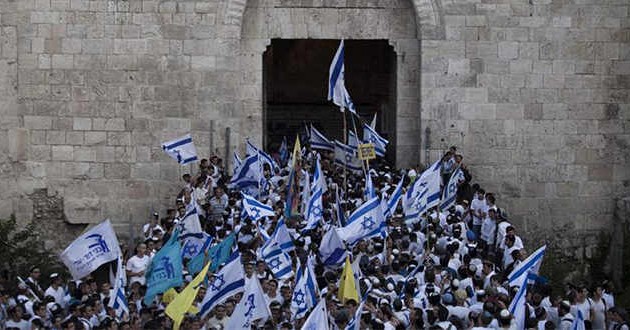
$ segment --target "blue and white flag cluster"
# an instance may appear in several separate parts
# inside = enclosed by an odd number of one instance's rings
[[[310,128],[310,144],[313,149],[332,151],[334,151],[334,144],[328,139],[320,132],[311,125]]]
[[[234,253],[227,262],[227,263],[214,277],[212,281],[208,286],[206,293],[200,305],[198,315],[204,317],[216,306],[220,304],[230,297],[238,293],[243,292],[245,285],[245,277],[240,254]]]
[[[343,113],[345,107],[352,113],[356,114],[356,109],[345,86],[345,74],[344,55],[345,51],[344,40],[341,40],[340,44],[334,57],[329,69],[328,90],[328,100],[332,100],[334,104],[340,107]]]
[[[363,124],[363,139],[365,143],[372,143],[374,146],[376,155],[380,157],[384,156],[386,152],[386,147],[389,141],[379,135],[371,126],[367,124]]]
[[[383,212],[379,198],[376,197],[366,202],[354,211],[347,220],[347,224],[345,227],[337,229],[340,238],[345,241],[348,246],[353,246],[361,240],[370,238],[379,235],[384,236],[386,229],[386,224]]]
[[[196,149],[193,143],[192,138],[190,134],[187,134],[179,138],[166,142],[162,144],[162,149],[171,157],[178,161],[178,163],[182,165],[190,163],[198,160]]]
[[[291,303],[292,319],[298,319],[304,317],[309,310],[314,307],[317,301],[318,295],[319,297],[316,279],[314,271],[313,257],[309,255],[306,266],[301,267],[298,261],[298,263],[295,287],[293,293]]]

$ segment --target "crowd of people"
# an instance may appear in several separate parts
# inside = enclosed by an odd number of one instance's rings
[[[199,161],[197,173],[183,175],[181,191],[174,198],[174,207],[162,213],[153,213],[142,229],[143,240],[131,249],[123,247],[129,312],[119,315],[110,305],[113,284],[89,276],[80,280],[73,280],[56,273],[43,275],[35,264],[25,280],[18,283],[16,291],[10,291],[7,284],[0,289],[0,329],[170,329],[173,322],[164,312],[167,305],[184,286],[172,289],[157,296],[151,305],[143,303],[146,286],[145,274],[153,256],[169,238],[186,212],[186,206],[193,197],[202,210],[199,216],[203,229],[216,243],[237,232],[235,248],[240,253],[247,281],[259,279],[272,317],[254,324],[259,329],[301,329],[306,317],[294,318],[291,306],[296,277],[278,279],[258,253],[266,235],[271,235],[279,221],[284,221],[296,247],[290,254],[294,269],[311,255],[316,259],[314,270],[320,299],[325,300],[331,328],[344,329],[351,323],[361,329],[516,329],[516,323],[508,308],[519,288],[508,286],[507,275],[529,256],[524,244],[527,240],[511,220],[495,194],[472,182],[472,175],[455,147],[446,152],[441,161],[442,186],[446,186],[455,171],[461,171],[463,178],[458,184],[455,206],[443,211],[436,207],[416,217],[406,218],[400,203],[387,219],[387,235],[365,239],[348,248],[351,262],[358,264],[360,301],[340,298],[338,288],[344,264],[325,267],[317,257],[322,236],[337,222],[338,206],[348,216],[365,201],[366,174],[348,171],[336,164],[331,153],[313,150],[308,145],[303,149],[297,177],[303,190],[319,156],[328,189],[323,196],[323,223],[305,232],[301,230],[306,224],[303,217],[284,218],[290,168],[274,153],[280,168],[264,167],[265,182],[258,194],[261,202],[273,207],[275,215],[257,222],[242,217],[242,194],[229,185],[230,178],[221,159],[215,156]],[[527,291],[525,329],[572,329],[578,316],[584,318],[584,329],[629,330],[627,312],[615,304],[611,283],[567,284],[562,292],[553,292],[550,285],[541,274],[532,280]],[[233,295],[204,315],[198,312],[207,289],[203,284],[181,325],[181,329],[225,329],[242,294]],[[380,161],[372,161],[369,171],[371,182],[380,198],[389,199],[401,179],[406,190],[422,172],[420,168],[397,170]],[[195,274],[184,274],[188,283]],[[360,307],[359,320],[354,316]]]

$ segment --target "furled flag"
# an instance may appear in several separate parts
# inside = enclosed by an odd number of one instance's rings
[[[375,112],[375,113],[372,120],[370,124],[370,127],[374,130],[376,130],[377,116],[377,112]]]
[[[302,326],[301,330],[329,330],[331,329],[328,318],[328,313],[326,305],[326,299],[320,299],[319,303],[318,303]],[[331,327],[334,329],[337,327]]]
[[[356,155],[356,150],[338,141],[335,141],[335,164],[343,167],[344,166],[351,171],[360,172],[362,171],[361,163],[360,162]]]
[[[237,329],[250,330],[255,320],[269,318],[271,314],[258,279],[255,275],[252,279],[248,280],[245,286],[245,291],[239,303],[238,303],[229,319],[225,329],[235,330]]]
[[[286,136],[284,136],[281,145],[279,149],[279,155],[281,163],[283,166],[287,163],[289,156],[288,146],[286,138]]]
[[[255,199],[255,198],[244,193],[242,193],[243,198],[242,203],[243,203],[243,207],[246,211],[249,217],[254,220],[258,220],[263,217],[270,216],[274,216],[275,213],[272,207],[266,204],[264,204]]]
[[[322,238],[319,249],[319,255],[320,259],[324,265],[329,266],[340,265],[344,260],[347,254],[345,246],[334,227],[332,227],[327,231],[326,231]]]
[[[353,299],[356,303],[360,302],[358,292],[356,286],[355,278],[349,256],[346,256],[346,260],[345,263],[340,280],[338,293],[337,296],[344,305],[347,301]]]
[[[110,278],[114,278],[113,285],[113,298],[110,299],[109,303],[109,307],[113,308],[116,312],[117,317],[122,318],[123,314],[125,313],[129,314],[128,304],[125,293],[125,279],[124,270],[122,266],[122,256],[117,258],[117,269],[115,277],[110,273]]]
[[[207,263],[200,273],[185,287],[183,291],[178,294],[168,305],[165,310],[165,314],[169,316],[173,321],[173,329],[178,330],[185,314],[192,305],[198,293],[199,289],[207,274],[210,263]]]
[[[288,278],[294,275],[292,268],[292,261],[286,250],[282,249],[280,243],[272,236],[269,240],[264,243],[260,251],[260,255],[264,260],[273,274],[278,279],[283,279]]]
[[[197,161],[197,153],[190,134],[187,134],[179,138],[166,142],[162,144],[162,149],[171,157],[178,161],[178,163],[182,165]]]
[[[332,100],[334,104],[340,107],[340,109],[343,113],[344,108],[348,108],[352,113],[356,114],[355,107],[345,86],[345,74],[344,55],[345,49],[344,44],[344,40],[341,40],[340,44],[337,50],[329,69],[328,90],[328,100]]]
[[[392,217],[395,212],[397,206],[403,194],[402,187],[403,189],[403,184],[405,177],[403,176],[398,184],[395,189],[391,196],[387,202],[387,209],[385,212],[385,216],[388,217]]]
[[[298,260],[296,280],[291,302],[292,319],[298,319],[304,317],[309,310],[315,306],[319,295],[314,269],[313,260],[312,256],[308,256],[307,264],[302,268]]]
[[[461,182],[465,181],[464,173],[461,168],[457,168],[452,174],[447,185],[443,190],[440,205],[440,210],[444,211],[448,210],[451,206],[455,205],[458,187]]]
[[[364,123],[363,126],[364,131],[363,132],[363,139],[365,143],[372,143],[374,146],[376,155],[380,157],[384,156],[386,152],[386,147],[389,141],[379,135],[371,126]]]
[[[411,188],[407,192],[403,201],[403,205],[405,212],[405,216],[418,216],[440,203],[440,183],[441,179],[440,172],[441,161],[436,161],[419,176],[414,182]]]
[[[359,143],[359,140],[357,136],[354,131],[350,130],[348,132],[348,146],[356,151],[358,147]]]
[[[302,170],[300,169],[301,153],[301,149],[300,145],[299,136],[296,136],[296,140],[294,146],[292,157],[291,168],[287,185],[287,189],[285,209],[285,218],[290,219],[294,217],[299,215],[299,177],[298,173]]]
[[[238,293],[243,292],[245,285],[245,276],[240,254],[236,251],[227,263],[214,277],[208,287],[199,309],[198,316],[204,317],[216,306],[220,304],[230,297]]]
[[[178,241],[179,232],[179,228],[176,228],[172,235],[162,248],[155,254],[150,263],[145,274],[147,287],[144,299],[144,303],[148,306],[152,304],[154,297],[158,294],[162,293],[171,288],[183,285],[183,278],[182,274],[183,270],[180,245]]]
[[[311,124],[310,129],[310,139],[309,141],[312,149],[325,150],[330,151],[334,151],[334,144],[313,126]]]
[[[339,194],[339,190],[337,186],[335,193],[336,191],[336,213],[337,221],[339,226],[342,227],[346,225],[346,221],[343,208],[341,204],[341,200]]]
[[[364,191],[364,200],[366,201],[375,197],[377,197],[374,186],[372,181],[370,172],[368,170],[366,173],[366,181]]]
[[[327,189],[326,182],[323,172],[321,168],[319,156],[316,160],[316,165],[312,184],[310,188],[311,192],[311,195],[308,201],[306,216],[307,224],[303,231],[314,229],[319,222],[323,221],[323,202],[322,198],[323,194]]]
[[[380,204],[379,198],[375,197],[362,205],[353,212],[348,219],[345,227],[337,229],[340,238],[346,242],[347,246],[353,246],[361,240],[373,237],[379,235],[383,236],[385,234],[386,226],[383,211]]]
[[[190,259],[195,257],[200,253],[204,253],[210,246],[213,240],[211,236],[204,232],[199,233],[201,234],[195,235],[189,235],[184,241],[182,245],[182,259]]]
[[[242,165],[242,161],[236,152],[237,151],[233,152],[233,158],[232,163],[233,161],[233,175],[236,175],[240,166]]]
[[[103,264],[119,258],[121,254],[118,241],[109,219],[107,219],[82,234],[76,239],[60,254],[60,258],[69,270],[74,280],[78,280],[88,275]]]
[[[571,330],[586,330],[585,322],[583,312],[579,309],[577,309],[577,316],[573,321],[571,328]]]

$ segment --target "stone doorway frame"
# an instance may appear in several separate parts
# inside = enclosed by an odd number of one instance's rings
[[[372,6],[364,8],[282,6],[281,1],[265,0],[230,0],[226,9],[225,22],[234,38],[239,40],[240,50],[238,56],[239,71],[242,75],[242,81],[235,85],[239,101],[249,120],[241,128],[240,141],[247,137],[260,145],[263,137],[264,114],[263,107],[263,54],[274,38],[287,39],[386,39],[393,48],[396,59],[396,94],[394,98],[396,106],[396,156],[396,167],[407,167],[414,166],[420,162],[423,152],[421,129],[420,77],[421,69],[421,39],[424,34],[443,34],[440,28],[441,18],[435,13],[439,11],[439,0],[401,0],[390,2],[391,7]],[[348,14],[343,20],[339,18],[344,12]]]

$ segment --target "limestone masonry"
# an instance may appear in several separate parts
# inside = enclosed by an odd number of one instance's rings
[[[489,191],[496,192],[502,204],[519,227],[565,250],[570,258],[590,258],[597,241],[596,232],[613,230],[616,201],[630,192],[630,23],[629,0],[178,0],[0,0],[0,218],[15,212],[20,221],[46,221],[37,209],[42,191],[54,197],[69,224],[88,224],[110,217],[122,234],[137,229],[153,210],[162,211],[171,204],[178,176],[188,171],[162,153],[159,143],[190,131],[201,154],[216,150],[224,158],[228,126],[230,151],[241,146],[247,135],[260,145],[263,132],[263,53],[272,39],[386,39],[396,52],[396,141],[398,166],[409,166],[434,160],[450,145],[458,145],[477,180]]]

